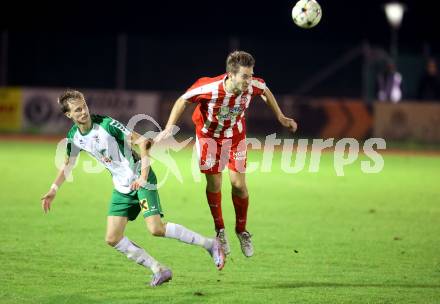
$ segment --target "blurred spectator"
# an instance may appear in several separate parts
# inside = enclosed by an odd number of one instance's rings
[[[377,79],[378,91],[378,96],[377,96],[380,101],[391,101],[392,103],[396,103],[400,101],[402,97],[401,85],[402,81],[402,77],[400,73],[396,69],[396,65],[392,62],[388,62],[383,72],[379,74]]]
[[[432,58],[429,58],[426,64],[425,71],[423,75],[420,80],[418,92],[418,99],[423,100],[427,100],[440,101],[440,79],[438,74],[438,70],[436,61]]]

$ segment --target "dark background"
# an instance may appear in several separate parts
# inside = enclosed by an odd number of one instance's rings
[[[383,10],[384,1],[330,1],[320,0],[324,16],[316,28],[305,30],[294,25],[290,14],[295,1],[173,1],[101,3],[97,2],[51,2],[15,3],[1,9],[0,28],[3,34],[2,53],[7,52],[7,74],[3,84],[10,86],[27,86],[97,88],[118,88],[117,46],[119,37],[125,37],[126,55],[123,89],[181,91],[190,86],[195,79],[202,76],[214,76],[224,72],[224,61],[229,51],[238,48],[248,51],[256,57],[255,74],[265,79],[275,93],[295,93],[303,82],[354,48],[365,43],[372,47],[389,51],[390,29]],[[405,80],[421,73],[425,58],[440,54],[439,24],[434,2],[422,1],[402,1],[407,7],[399,33],[399,56],[397,61]],[[336,73],[307,93],[313,95],[362,96],[362,70],[363,58],[359,56],[341,68]],[[414,94],[415,82],[403,90],[409,98]]]

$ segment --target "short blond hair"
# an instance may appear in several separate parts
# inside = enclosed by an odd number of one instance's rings
[[[84,95],[80,91],[69,89],[62,93],[58,99],[58,103],[60,106],[63,113],[66,113],[70,111],[70,109],[69,102],[73,100],[81,100],[85,101]]]
[[[239,71],[240,66],[245,67],[253,67],[255,64],[255,60],[252,55],[244,51],[234,51],[229,54],[226,61],[226,71],[235,74]]]

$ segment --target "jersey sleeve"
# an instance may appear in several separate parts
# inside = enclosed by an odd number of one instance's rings
[[[206,94],[206,89],[204,85],[203,87],[203,84],[207,78],[200,78],[180,97],[193,103],[197,103],[201,101],[201,96],[205,94]]]
[[[69,131],[67,135],[66,152],[66,157],[68,158],[73,157],[77,157],[79,153],[82,150],[77,146],[75,145],[73,141],[73,137],[77,129],[76,125],[69,130]]]
[[[67,143],[66,152],[66,157],[68,158],[73,157],[77,157],[81,149],[71,142],[72,141],[68,139]]]
[[[110,117],[107,117],[107,127],[109,134],[116,138],[116,139],[120,141],[125,141],[123,140],[133,132],[129,129],[120,122]]]
[[[266,89],[266,84],[264,80],[260,78],[254,77],[252,78],[253,94],[255,96],[259,95],[263,95],[263,94]]]

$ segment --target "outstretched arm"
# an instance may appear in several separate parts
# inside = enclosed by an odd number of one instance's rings
[[[297,129],[297,123],[291,118],[286,117],[282,112],[274,96],[267,86],[264,92],[261,96],[264,101],[271,109],[281,124],[282,125],[287,128],[292,132],[295,132]]]
[[[51,210],[50,209],[59,187],[62,185],[66,178],[70,173],[76,160],[76,158],[71,157],[67,157],[64,163],[60,169],[55,179],[48,192],[41,198],[42,208],[45,213],[46,213]]]
[[[158,135],[153,141],[158,142],[172,135],[172,131],[173,127],[177,122],[183,113],[186,107],[186,105],[190,103],[189,101],[181,97],[174,103],[174,104],[169,117],[168,121],[164,130],[160,133]]]

